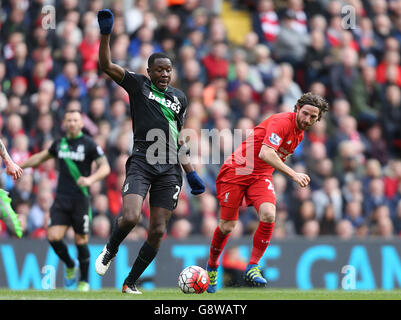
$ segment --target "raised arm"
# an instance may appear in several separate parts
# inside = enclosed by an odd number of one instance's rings
[[[110,35],[112,30],[114,19],[113,13],[109,9],[105,9],[98,12],[98,21],[100,29],[101,35],[99,51],[99,62],[101,70],[111,77],[115,82],[120,83],[124,76],[125,70],[117,64],[112,63],[111,59],[110,46]]]

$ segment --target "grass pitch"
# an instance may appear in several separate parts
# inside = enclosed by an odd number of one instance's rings
[[[214,294],[209,294],[206,292],[202,294],[184,294],[177,288],[164,288],[152,290],[143,290],[139,288],[143,293],[142,295],[134,295],[122,294],[118,289],[110,289],[94,290],[86,293],[68,290],[59,289],[51,290],[18,290],[0,289],[0,300],[401,300],[401,290],[393,290],[389,291],[381,290],[364,291],[354,290],[347,291],[343,290],[310,290],[306,291],[294,289],[248,288],[243,288],[223,289]]]

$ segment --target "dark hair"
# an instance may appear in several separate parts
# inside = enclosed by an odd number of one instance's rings
[[[320,120],[323,113],[327,112],[328,110],[328,104],[326,100],[320,96],[311,92],[310,92],[303,94],[298,100],[295,106],[294,107],[294,112],[296,112],[297,108],[298,105],[300,109],[301,107],[307,104],[318,108],[319,110],[319,115],[318,120]]]
[[[169,59],[170,61],[170,58],[165,54],[161,52],[156,52],[158,53],[153,53],[148,59],[148,66],[149,68],[152,67],[153,64],[156,59]]]
[[[64,114],[64,116],[65,116],[70,113],[74,113],[76,112],[82,115],[82,110],[75,108],[70,108],[72,109],[67,109]]]

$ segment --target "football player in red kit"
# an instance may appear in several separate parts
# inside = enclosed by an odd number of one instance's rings
[[[256,126],[252,132],[222,165],[216,181],[217,195],[220,205],[220,219],[212,239],[207,266],[210,282],[208,289],[209,293],[216,293],[218,260],[231,232],[234,228],[238,219],[239,209],[244,198],[248,206],[254,206],[259,216],[259,224],[253,238],[253,246],[250,259],[244,274],[246,280],[255,286],[265,286],[267,282],[263,277],[258,264],[268,245],[273,231],[276,211],[276,202],[272,176],[274,170],[278,170],[286,175],[302,187],[306,187],[311,180],[307,174],[297,172],[288,166],[284,162],[294,151],[304,136],[304,131],[309,129],[328,109],[328,103],[321,97],[312,93],[305,93],[299,99],[294,108],[294,112],[279,113],[271,116]]]

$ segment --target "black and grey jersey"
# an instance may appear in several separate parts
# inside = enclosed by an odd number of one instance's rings
[[[128,92],[130,103],[130,110],[133,126],[134,141],[133,150],[134,155],[146,156],[149,163],[177,163],[178,135],[183,126],[187,105],[187,100],[185,94],[181,91],[168,85],[165,91],[158,90],[146,76],[125,70],[124,76],[122,80],[119,84]]]
[[[64,159],[71,159],[76,165],[82,176],[89,176],[91,173],[91,166],[93,161],[105,155],[101,147],[96,144],[92,138],[84,134],[82,134],[75,138],[66,139],[68,146],[68,150],[67,150],[61,146],[61,138],[54,141],[48,150],[48,151],[56,160],[56,164],[59,171],[58,182],[56,195],[78,198],[82,197],[82,192],[72,176]]]

